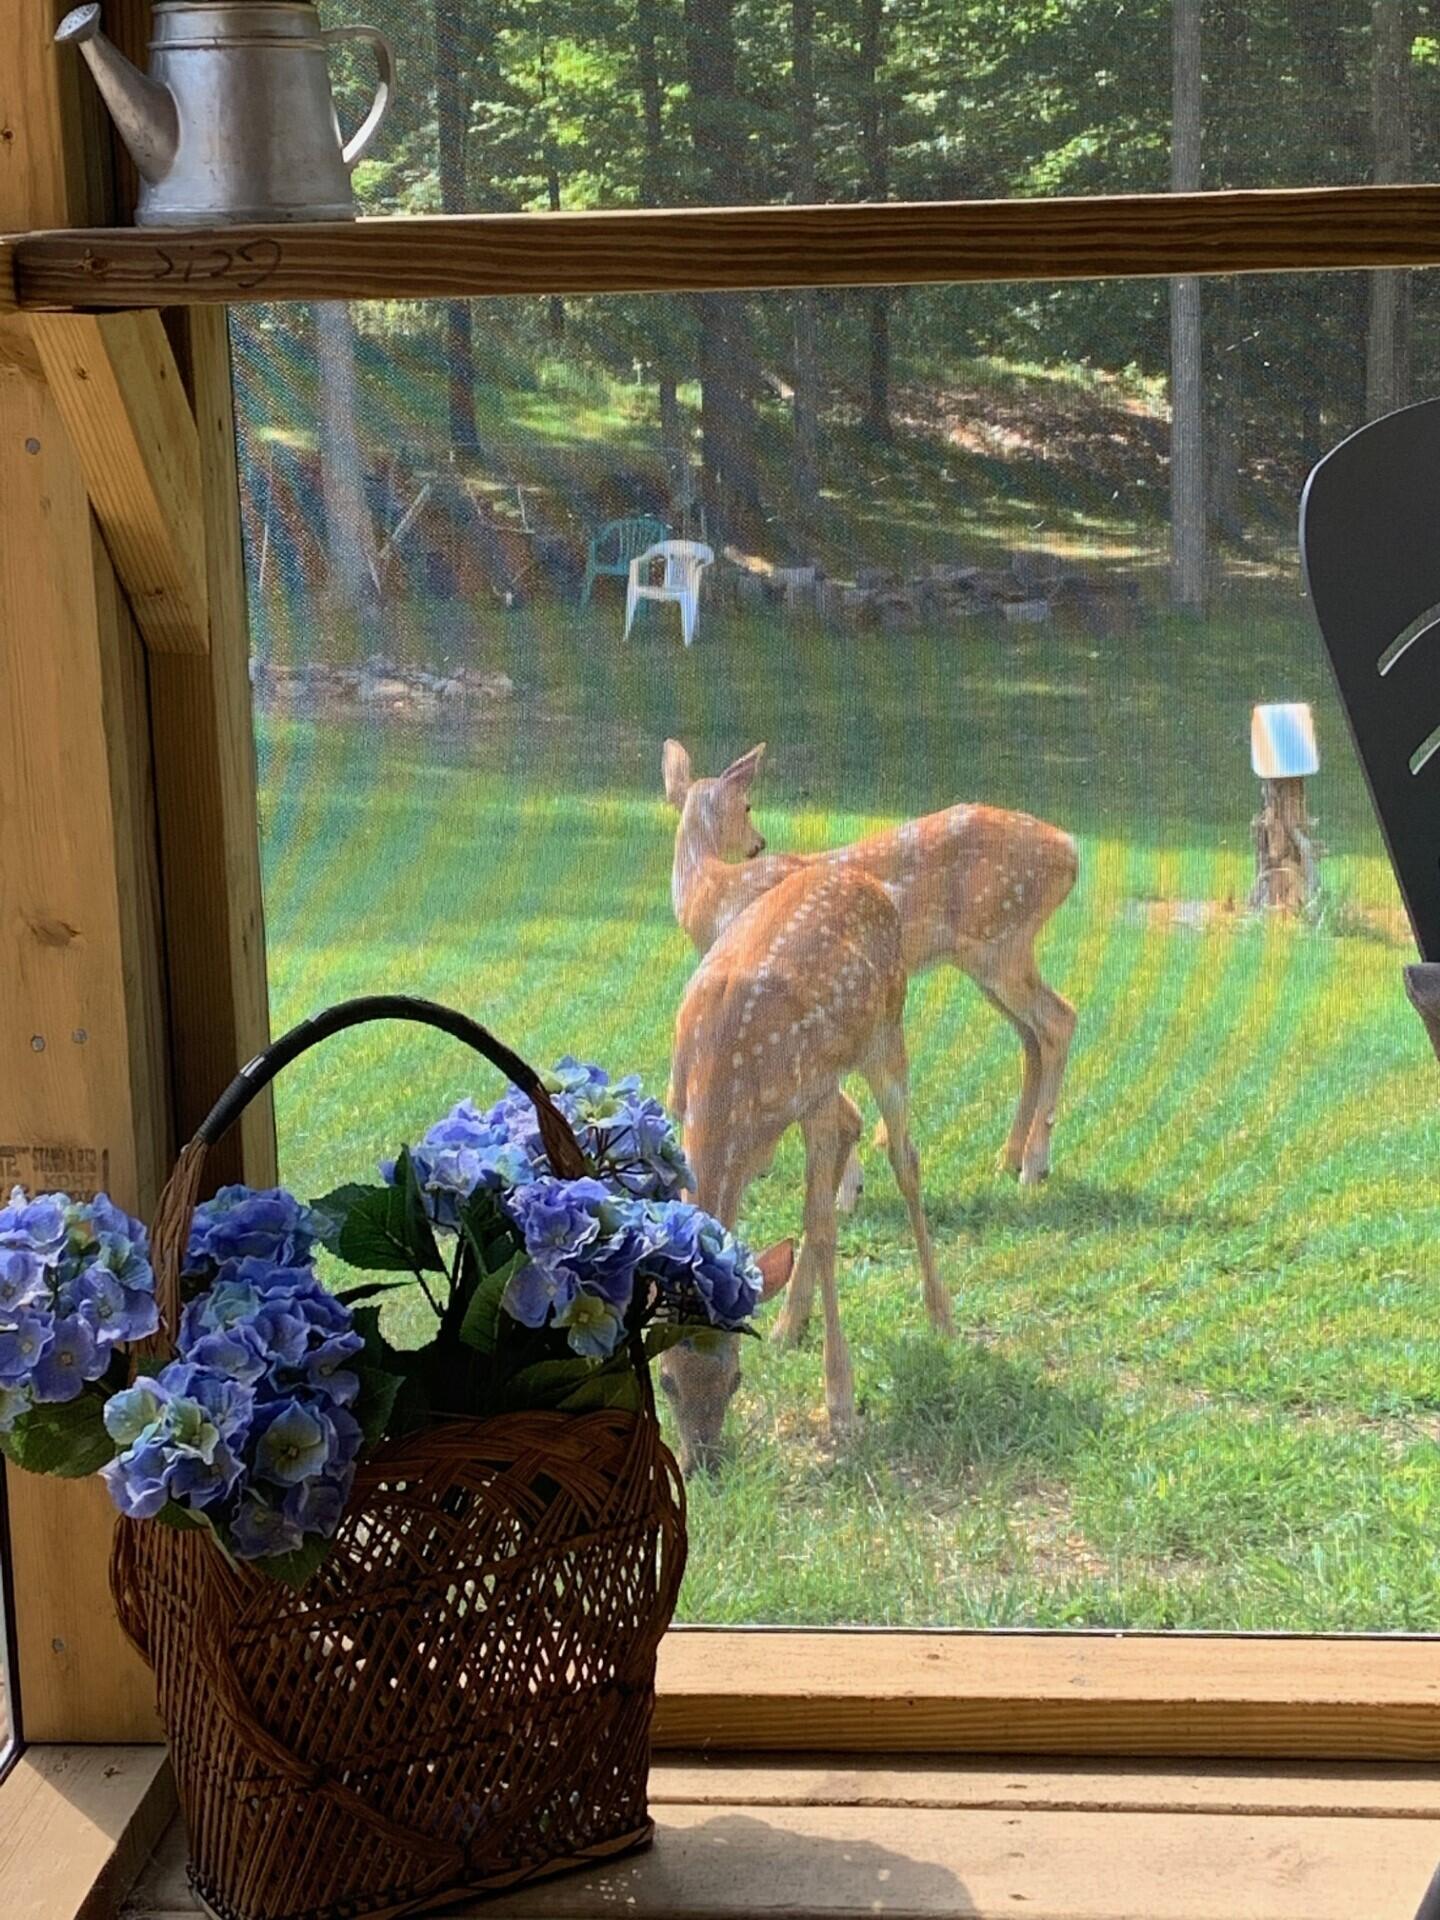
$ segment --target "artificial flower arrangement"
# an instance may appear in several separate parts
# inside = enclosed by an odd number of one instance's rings
[[[690,1177],[671,1119],[632,1077],[613,1083],[601,1069],[566,1058],[544,1084],[576,1135],[590,1170],[581,1178],[553,1174],[530,1098],[515,1090],[485,1112],[466,1099],[381,1170],[380,1184],[345,1186],[307,1205],[285,1191],[229,1187],[195,1210],[182,1283],[184,1305],[171,1359],[153,1352],[136,1366],[127,1348],[157,1336],[159,1319],[146,1230],[103,1196],[86,1203],[16,1191],[0,1213],[0,1447],[19,1467],[73,1477],[100,1471],[122,1515],[208,1532],[226,1556],[300,1585],[326,1556],[364,1449],[443,1420],[546,1408],[569,1412],[642,1405],[641,1369],[670,1343],[745,1330],[760,1297],[760,1272],[744,1245],[682,1196]],[[382,1332],[382,1302],[397,1287],[417,1287],[435,1325],[423,1346],[399,1349]]]

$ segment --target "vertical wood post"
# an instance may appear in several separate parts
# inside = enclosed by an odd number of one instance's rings
[[[212,651],[206,658],[147,654],[91,509],[85,475],[22,317],[0,319],[0,978],[0,1180],[82,1191],[103,1188],[141,1214],[152,1208],[177,1140],[264,1031],[263,959],[238,531],[224,533],[235,510],[233,453],[222,313],[175,340],[200,426]],[[102,1485],[8,1474],[23,1726],[32,1741],[122,1741],[156,1738],[152,1679],[121,1635],[108,1594],[107,1562],[114,1517]],[[104,222],[114,215],[114,166],[94,87],[74,55],[50,44],[60,7],[37,0],[0,0],[0,231]],[[231,1157],[236,1172],[247,1149],[257,1179],[274,1167],[264,1113]]]

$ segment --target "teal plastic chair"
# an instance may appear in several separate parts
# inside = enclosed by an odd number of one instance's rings
[[[613,577],[628,580],[631,563],[650,548],[665,540],[670,532],[667,524],[652,516],[635,516],[611,521],[600,527],[589,542],[584,579],[579,604],[582,610],[589,605],[595,581],[601,577]]]

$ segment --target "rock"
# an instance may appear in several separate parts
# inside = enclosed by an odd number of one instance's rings
[[[834,622],[843,618],[845,589],[835,582],[824,578],[817,582],[816,597],[816,610],[819,617],[825,622]]]
[[[1048,589],[1062,571],[1054,556],[1043,551],[1017,550],[1009,555],[1009,571],[1029,598],[1048,596]]]
[[[771,585],[782,594],[785,606],[791,609],[815,606],[817,596],[818,568],[812,564],[806,566],[774,569],[770,576]]]
[[[978,569],[975,585],[977,590],[985,593],[995,600],[1022,602],[1031,597],[1021,585],[1013,572],[1008,569]]]
[[[744,609],[759,609],[770,605],[776,597],[765,574],[741,568],[731,568],[726,571],[722,583],[733,603]]]
[[[900,586],[900,575],[892,570],[871,566],[863,566],[857,570],[856,583],[857,589],[864,591],[872,591]]]
[[[1024,600],[1003,603],[1003,614],[1008,623],[1020,625],[1036,625],[1046,623],[1051,617],[1050,602],[1044,599]]]

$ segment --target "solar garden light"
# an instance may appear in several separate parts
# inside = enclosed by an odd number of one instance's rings
[[[1314,838],[1305,785],[1306,779],[1319,771],[1319,755],[1313,713],[1308,703],[1257,704],[1252,715],[1251,749],[1252,767],[1261,784],[1261,810],[1252,824],[1258,869],[1250,903],[1253,908],[1298,913],[1318,893],[1320,847]]]

